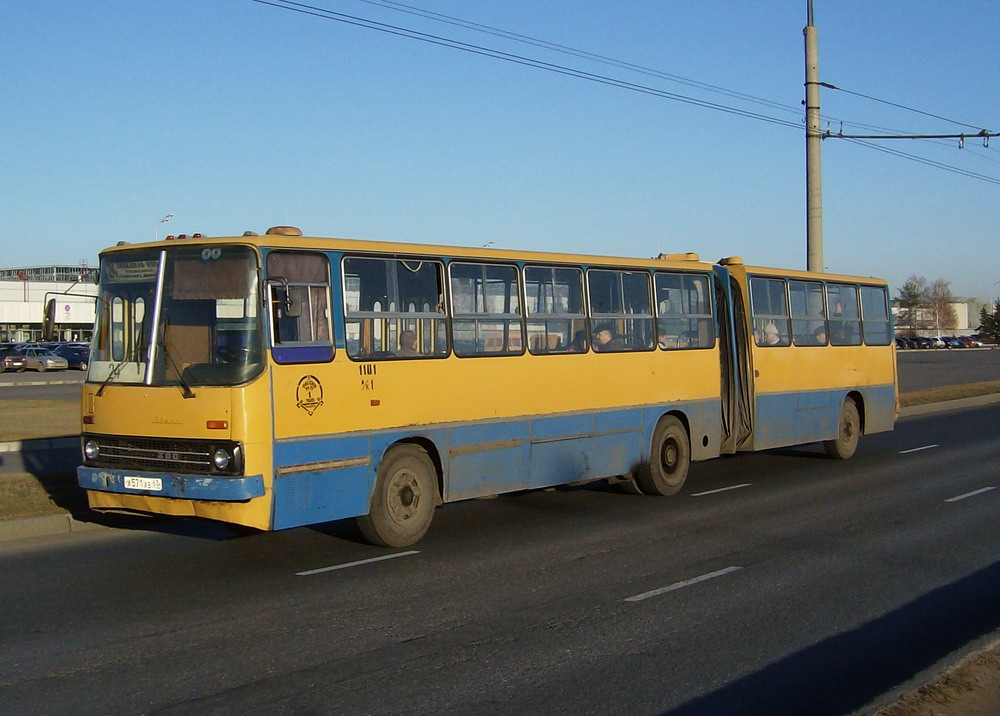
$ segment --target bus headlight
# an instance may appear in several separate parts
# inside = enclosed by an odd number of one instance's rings
[[[99,444],[93,440],[87,440],[84,444],[83,452],[86,459],[89,460],[96,460],[100,453]]]
[[[213,462],[216,468],[221,471],[226,470],[232,460],[232,456],[230,452],[223,448],[217,448],[214,453],[213,458]]]

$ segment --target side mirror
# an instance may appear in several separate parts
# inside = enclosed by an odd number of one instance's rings
[[[56,310],[56,300],[53,298],[49,298],[44,307],[42,334],[44,342],[53,340]]]

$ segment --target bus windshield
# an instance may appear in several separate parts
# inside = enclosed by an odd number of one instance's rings
[[[186,395],[191,386],[232,385],[248,381],[262,371],[263,361],[260,299],[258,295],[258,264],[255,253],[246,246],[186,246],[115,254],[102,258],[100,284],[89,378],[91,382],[181,386]]]

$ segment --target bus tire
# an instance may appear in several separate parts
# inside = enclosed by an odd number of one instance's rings
[[[673,495],[680,491],[686,479],[690,462],[690,446],[686,429],[677,417],[668,415],[660,419],[653,433],[648,460],[637,473],[635,479],[642,492],[648,495],[661,496]]]
[[[855,452],[861,431],[860,418],[857,406],[854,400],[847,397],[842,406],[838,422],[838,437],[823,443],[825,450],[830,457],[843,460],[851,458]]]
[[[377,546],[400,547],[412,545],[421,539],[427,531],[433,518],[437,500],[437,478],[434,466],[426,451],[415,445],[403,444],[391,448],[385,455],[380,463],[369,514],[357,517],[358,525],[365,538]]]

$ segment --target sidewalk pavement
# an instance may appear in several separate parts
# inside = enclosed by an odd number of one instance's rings
[[[104,529],[115,529],[113,527],[88,520],[94,513],[75,515],[64,513],[12,520],[0,520],[0,542],[5,541]],[[0,457],[19,454],[50,454],[69,449],[79,449],[79,436],[0,443]],[[1000,394],[986,395],[902,408],[900,412],[900,418],[916,416],[949,410],[976,407],[1000,402]],[[1,460],[7,464],[10,458]]]

